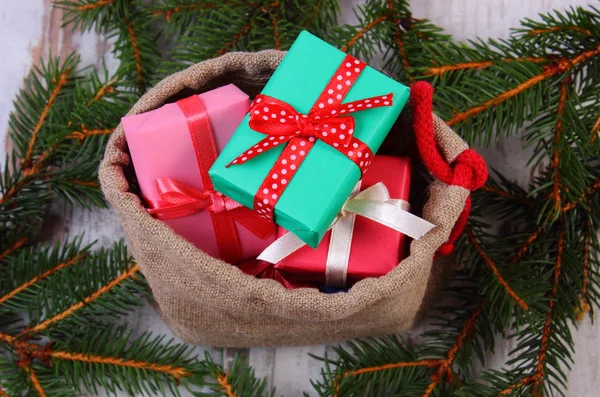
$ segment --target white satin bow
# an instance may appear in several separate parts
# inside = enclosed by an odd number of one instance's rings
[[[386,186],[380,182],[360,192],[361,181],[359,181],[330,228],[331,236],[326,266],[326,285],[337,287],[345,287],[356,214],[365,217],[393,229],[417,240],[436,226],[429,222],[410,213],[410,204],[404,200],[390,198],[389,192]],[[259,255],[257,259],[276,264],[306,244],[292,233],[287,233],[269,246]]]

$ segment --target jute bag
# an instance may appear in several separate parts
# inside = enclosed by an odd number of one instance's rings
[[[424,205],[412,210],[436,226],[432,231],[410,245],[410,255],[385,277],[361,280],[346,293],[326,294],[314,289],[287,290],[275,281],[254,278],[243,273],[236,267],[207,255],[177,235],[165,224],[147,213],[138,195],[123,128],[120,124],[109,141],[100,170],[100,181],[104,194],[119,216],[134,256],[149,284],[162,317],[175,334],[190,343],[228,347],[240,347],[321,344],[361,337],[391,334],[410,328],[424,302],[430,301],[438,288],[440,276],[449,266],[434,260],[437,250],[451,251],[451,244],[461,230],[452,232],[457,220],[464,223],[468,212],[470,191],[475,189],[473,166],[481,168],[476,159],[469,162],[468,147],[444,122],[432,114],[430,104],[412,109],[422,117],[421,126],[415,124],[415,129],[433,131],[428,135],[415,135],[410,125],[410,111],[404,113],[380,151],[412,156],[415,174],[429,175],[428,179],[413,177],[416,201],[422,198]],[[232,53],[194,65],[183,71],[166,78],[149,91],[133,106],[128,115],[139,114],[159,107],[167,103],[232,82],[252,97],[260,91],[283,57],[285,52],[269,50],[257,53]],[[423,145],[430,145],[424,156],[418,154]],[[437,177],[431,177],[422,163]],[[433,158],[427,152],[435,152]]]

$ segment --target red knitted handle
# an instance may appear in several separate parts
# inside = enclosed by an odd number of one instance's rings
[[[433,109],[432,99],[433,95],[433,87],[427,82],[417,82],[411,86],[411,104],[413,116],[413,123],[418,149],[425,165],[436,178],[447,184],[460,186],[471,191],[477,190],[487,181],[488,171],[485,161],[472,149],[465,150],[449,165],[439,151],[435,140],[432,115]],[[453,251],[455,242],[462,233],[466,225],[471,207],[471,198],[469,193],[464,208],[456,222],[448,240],[438,250],[438,255],[448,255]]]

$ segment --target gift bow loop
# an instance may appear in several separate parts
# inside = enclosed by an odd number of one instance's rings
[[[330,228],[331,236],[326,268],[327,285],[344,287],[345,283],[354,226],[354,220],[356,216],[363,216],[415,239],[420,238],[435,227],[433,224],[408,212],[410,205],[404,200],[390,198],[389,191],[382,181],[360,192],[360,181],[355,188],[352,196],[348,198],[338,216]],[[269,246],[257,258],[274,264],[279,262],[306,244],[293,233],[287,233]]]
[[[359,215],[370,219],[404,234],[414,239],[418,239],[424,235],[435,226],[431,223],[409,212],[410,208],[409,203],[404,200],[396,199],[392,199],[387,188],[384,183],[380,182],[349,198],[343,206],[342,213]]]
[[[249,125],[251,129],[264,134],[268,136],[230,162],[227,167],[236,164],[242,164],[259,155],[291,140],[296,137],[302,137],[309,138],[313,143],[316,138],[339,150],[349,147],[353,142],[355,123],[352,113],[378,107],[391,106],[393,102],[393,92],[389,94],[368,98],[347,103],[335,103],[316,107],[307,114],[300,113],[291,105],[276,98],[261,94],[257,96],[250,109]]]
[[[148,211],[159,219],[164,220],[187,216],[191,215],[197,212],[204,210],[214,213],[220,213],[233,210],[242,206],[233,200],[213,190],[200,190],[178,181],[172,178],[158,178],[156,182],[157,190],[161,199],[160,201],[150,203],[151,208]]]

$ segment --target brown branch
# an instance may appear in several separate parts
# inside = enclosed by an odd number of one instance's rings
[[[378,366],[367,367],[356,370],[350,370],[345,373],[340,379],[336,379],[335,382],[336,394],[334,394],[334,397],[338,397],[342,379],[352,376],[357,376],[363,374],[389,370],[401,368],[412,367],[417,367],[421,366],[428,367],[434,367],[440,365],[442,360],[437,360],[424,360],[409,362],[402,362],[386,364]]]
[[[110,135],[115,130],[114,128],[98,129],[87,129],[85,125],[81,123],[81,131],[74,131],[66,138],[83,140],[87,137],[91,136],[106,135]]]
[[[600,116],[599,116],[594,124],[593,128],[592,126],[591,134],[590,145],[593,145],[598,138],[598,137],[600,134]]]
[[[45,105],[35,126],[31,136],[28,144],[28,148],[25,156],[23,160],[24,167],[26,168],[30,165],[35,143],[39,132],[43,126],[46,118],[49,112],[60,92],[68,82],[68,77],[71,71],[70,69],[66,69],[60,76],[52,92]]]
[[[76,263],[86,255],[84,254],[78,254],[66,262],[61,263],[53,268],[48,270],[15,288],[3,296],[0,296],[0,305],[4,304],[7,301],[15,296],[19,293],[27,289],[38,282],[42,280],[47,278],[53,274]]]
[[[128,270],[124,272],[119,276],[87,297],[82,301],[77,303],[60,313],[47,320],[40,323],[35,326],[20,333],[17,337],[34,334],[44,330],[48,328],[55,323],[63,320],[91,303],[120,284],[127,279],[134,277],[135,273],[139,271],[139,266],[136,264]]]
[[[272,23],[273,27],[274,43],[276,51],[277,50],[281,50],[281,42],[278,24],[277,25],[278,20],[276,15],[273,15]]]
[[[78,180],[72,179],[74,180],[69,180],[68,183],[83,186],[87,186],[95,188],[97,188],[100,186],[98,182],[96,181],[84,181]]]
[[[545,373],[545,365],[549,340],[553,322],[552,318],[555,305],[556,305],[556,297],[559,287],[560,278],[562,269],[562,262],[564,246],[564,231],[561,224],[559,227],[558,231],[557,254],[555,268],[553,274],[553,282],[551,292],[549,298],[549,305],[540,343],[540,350],[538,356],[536,367],[535,380],[534,382],[538,390],[533,394],[539,396],[540,394],[539,389]]]
[[[383,371],[393,369],[408,367],[413,367],[422,366],[431,367],[436,366],[440,364],[441,360],[419,360],[421,361],[408,362],[404,362],[392,363],[379,366],[367,367],[352,371],[348,371],[343,377],[362,375],[360,374],[369,373]]]
[[[125,21],[127,29],[130,39],[132,45],[133,53],[136,65],[138,84],[139,89],[143,92],[145,87],[144,80],[142,64],[140,50],[137,42],[137,38],[134,30],[133,25],[129,19],[126,19]]]
[[[436,76],[441,76],[448,72],[459,70],[480,70],[497,64],[499,61],[487,60],[489,61],[477,61],[433,67],[428,68],[424,73],[425,75]],[[525,58],[505,58],[500,61],[505,62],[527,62],[538,63],[549,62],[550,58],[536,57],[527,57]]]
[[[567,99],[567,86],[569,82],[569,78],[565,78],[561,84],[560,89],[560,94],[557,107],[557,121],[555,127],[554,147],[552,163],[553,175],[553,189],[550,196],[554,203],[554,211],[559,211],[561,207],[561,196],[560,165],[560,161],[561,147],[560,143],[563,136],[563,121],[565,106]]]
[[[23,369],[27,372],[30,381],[34,389],[37,393],[39,397],[46,397],[46,394],[35,373],[30,365],[22,365]]]
[[[48,151],[40,155],[40,156],[33,165],[23,168],[22,172],[22,176],[20,180],[8,190],[4,196],[0,200],[0,205],[4,204],[14,197],[19,191],[23,187],[37,175],[43,167],[42,168],[44,162],[49,156],[51,152],[55,149],[56,145],[48,149]]]
[[[589,219],[586,223],[586,230],[584,240],[584,247],[583,270],[582,294],[584,298],[587,296],[587,292],[589,280],[589,267],[590,253],[591,231],[592,228]]]
[[[20,249],[28,240],[28,237],[24,237],[19,240],[16,241],[12,246],[8,248],[0,254],[0,261],[1,261],[9,255],[16,250]]]
[[[118,77],[115,77],[109,81],[101,87],[100,88],[92,99],[87,103],[87,106],[89,106],[93,103],[99,101],[106,95],[115,91],[114,86],[118,80]]]
[[[97,2],[88,4],[81,5],[77,7],[77,11],[86,11],[97,8],[114,3],[117,0],[98,0]]]
[[[380,23],[386,20],[388,18],[384,15],[382,15],[357,32],[345,45],[340,48],[341,51],[346,52],[351,47],[362,37],[369,31]]]
[[[454,344],[448,352],[446,358],[442,360],[438,370],[432,376],[432,381],[424,392],[423,397],[430,397],[433,392],[440,382],[445,374],[451,378],[451,369],[457,353],[475,326],[478,318],[483,310],[484,302],[482,301],[477,307],[473,313],[465,323],[461,331]]]
[[[321,0],[316,2],[314,7],[313,7],[309,13],[305,14],[305,17],[301,23],[300,21],[300,26],[306,27],[307,25],[314,17],[320,10],[321,5],[323,0]]]
[[[12,335],[5,334],[1,332],[0,333],[0,341],[3,341],[10,344],[13,344],[14,340],[15,342],[15,337],[11,336]]]
[[[10,397],[9,395],[0,388],[0,397]]]
[[[248,24],[241,28],[239,32],[229,41],[224,45],[225,46],[218,51],[217,50],[216,56],[219,56],[224,54],[228,52],[231,48],[237,44],[244,35],[252,29],[252,22],[251,20]]]
[[[395,40],[401,59],[403,67],[407,74],[410,83],[414,83],[414,78],[410,72],[411,66],[407,55],[402,37],[404,33],[402,31],[397,25],[401,22],[397,19],[395,22],[396,27],[395,30]]]
[[[169,365],[163,365],[144,361],[128,360],[116,357],[110,357],[78,353],[74,353],[63,351],[50,351],[48,355],[50,358],[96,364],[109,365],[146,370],[149,370],[166,374],[171,376],[177,381],[182,377],[186,377],[192,374],[188,372],[182,367],[176,367]]]
[[[526,240],[525,242],[519,249],[515,255],[511,260],[511,263],[515,263],[524,255],[531,245],[538,237],[543,230],[543,226],[539,226]]]
[[[591,32],[589,30],[585,29],[575,26],[570,26],[568,27],[553,27],[545,29],[542,29],[532,30],[528,32],[527,33],[528,36],[534,36],[551,32],[566,31],[575,31],[583,34],[587,36],[591,36]]]
[[[232,391],[232,387],[227,378],[228,378],[228,374],[220,374],[216,379],[219,384],[223,389],[228,397],[236,397],[235,393]]]
[[[532,204],[533,201],[531,199],[513,194],[508,192],[491,186],[486,184],[481,189],[490,193],[492,193],[505,198],[519,201],[526,205]]]
[[[260,5],[256,3],[245,3],[245,4],[230,2],[222,2],[220,3],[211,3],[191,4],[187,4],[167,9],[159,10],[153,12],[152,14],[156,16],[164,15],[167,22],[171,20],[172,15],[176,13],[189,11],[202,10],[209,10],[215,8],[219,6],[223,6],[245,8],[256,8]]]
[[[587,297],[589,280],[589,265],[590,255],[591,229],[591,224],[589,220],[586,223],[586,229],[584,239],[583,274],[582,287],[580,299],[579,304],[575,309],[575,314],[576,320],[580,321],[584,318],[586,314],[590,312],[591,308]]]
[[[497,280],[506,291],[511,298],[524,310],[528,310],[528,304],[520,298],[509,285],[500,273],[497,267],[490,257],[485,253],[477,241],[471,230],[467,229],[466,231],[467,235],[473,246],[478,253],[491,270]]]
[[[567,71],[587,60],[600,54],[600,44],[596,49],[587,51],[580,54],[576,57],[571,59],[561,59],[554,65],[546,66],[543,72],[521,83],[516,87],[509,90],[487,101],[480,105],[475,106],[463,112],[455,112],[455,116],[447,122],[450,127],[458,123],[476,115],[492,107],[494,107],[519,94],[547,79],[551,77]]]
[[[535,382],[536,377],[535,375],[533,376],[529,376],[522,379],[522,380],[515,384],[511,385],[497,394],[497,397],[504,396],[509,394],[513,391],[517,389],[519,389],[532,383]]]
[[[197,4],[183,5],[169,9],[164,10],[154,11],[153,14],[158,16],[164,14],[167,22],[171,21],[172,14],[184,11],[193,11],[199,9],[210,9],[214,8],[218,5],[214,3],[206,3],[204,4]]]
[[[600,190],[600,180],[596,182],[593,185],[585,191],[583,193],[578,199],[574,201],[563,206],[562,210],[563,212],[567,212],[573,209],[579,204],[584,201],[590,196],[597,193],[598,190]]]

